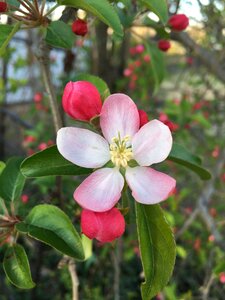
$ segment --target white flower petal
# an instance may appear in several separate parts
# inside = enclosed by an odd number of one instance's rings
[[[113,94],[106,99],[103,105],[100,116],[100,125],[104,136],[110,144],[113,137],[117,137],[119,132],[122,139],[126,135],[132,136],[137,132],[139,128],[140,122],[139,114],[136,106],[132,99],[126,95],[118,93],[119,94]]]
[[[157,171],[149,167],[136,167],[132,168],[128,168],[125,175],[127,182],[129,186],[132,191],[132,194],[136,201],[145,204],[155,204],[160,202],[168,198],[170,194],[174,189],[176,185],[176,181],[171,177],[163,173]]]
[[[96,171],[87,177],[77,188],[74,193],[74,198],[83,208],[97,212],[102,212],[110,210],[118,201],[120,199],[122,190],[124,185],[124,180],[118,169],[114,168],[104,168]]]
[[[134,158],[138,163],[139,165],[144,166],[148,166],[155,163],[158,163],[166,159],[170,152],[172,147],[172,136],[170,131],[168,127],[158,120],[154,120],[149,122],[142,127],[140,129],[135,135],[132,140],[132,147]]]
[[[60,129],[57,134],[57,146],[60,153],[68,160],[79,166],[87,168],[97,168],[102,166],[110,160],[109,146],[106,140],[101,136],[89,130],[85,129],[78,128],[72,127],[66,127]]]

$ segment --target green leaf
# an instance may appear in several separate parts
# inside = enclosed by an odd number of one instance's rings
[[[103,81],[100,77],[88,74],[87,74],[82,73],[77,75],[70,80],[75,81],[88,81],[95,85],[99,92],[103,100],[110,95],[110,91],[109,88],[104,80]]]
[[[120,20],[114,8],[113,7],[108,1],[104,0],[58,0],[59,5],[64,5],[71,6],[76,8],[80,8],[91,13],[96,16],[102,21],[113,29],[115,34],[121,37],[123,36],[123,31],[122,26],[120,22]]]
[[[4,54],[6,48],[10,41],[14,35],[19,29],[21,24],[20,22],[19,22],[14,25],[4,25],[0,24],[0,55]]]
[[[21,245],[16,244],[14,245],[9,247],[6,252],[4,257],[3,266],[6,275],[10,282],[19,288],[24,289],[30,289],[34,287],[35,285],[33,281],[32,281],[29,263],[28,260],[26,253],[24,249]]]
[[[70,26],[62,21],[54,21],[50,23],[50,24],[47,28],[47,33],[45,39],[46,43],[54,47],[70,49],[74,45],[75,39],[75,35],[72,31],[71,26]]]
[[[25,183],[25,179],[24,177],[21,173],[20,171],[20,167],[21,163],[23,160],[22,158],[14,157],[7,161],[6,166],[3,170],[0,176],[0,197],[6,201],[8,201],[8,202],[17,200],[21,195]]]
[[[61,210],[57,207],[52,205],[42,204],[44,205],[39,205],[33,208],[23,222],[17,224],[16,227],[17,230],[23,233],[27,233],[28,235],[49,245],[66,255],[73,257],[79,260],[84,260],[84,255],[81,238],[75,229],[71,221],[67,215]]]
[[[186,167],[197,173],[202,180],[209,180],[211,177],[211,175],[208,170],[207,170],[201,166],[201,159],[197,156],[194,155],[189,152],[182,146],[178,144],[174,143],[171,151],[170,154],[167,159],[171,161],[173,161]]]
[[[150,66],[152,71],[154,82],[154,91],[155,93],[158,89],[165,76],[166,72],[165,62],[164,55],[157,47],[157,46],[151,43],[145,43],[146,47],[147,50],[151,58],[151,61]]]
[[[165,24],[167,23],[168,17],[168,9],[166,0],[141,0],[140,2],[142,3],[159,17],[160,20]]]
[[[58,151],[57,147],[55,145],[46,149],[31,156],[24,160],[21,166],[21,171],[24,176],[29,177],[38,177],[56,175],[54,176],[61,175],[77,175],[90,174],[92,171],[92,169],[83,168],[75,165],[65,159]]]
[[[0,176],[5,167],[5,163],[2,161],[0,161]]]
[[[174,266],[176,254],[176,247],[173,235],[171,229],[168,224],[159,205],[145,205],[136,203],[136,208],[137,226],[141,257],[143,267],[145,276],[145,282],[141,285],[142,300],[149,300],[165,287],[171,276]]]

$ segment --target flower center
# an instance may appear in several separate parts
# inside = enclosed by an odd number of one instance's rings
[[[131,137],[128,135],[121,139],[120,134],[121,133],[118,133],[118,137],[114,137],[112,138],[112,142],[110,145],[110,150],[111,160],[116,167],[127,167],[128,163],[133,157],[132,149],[130,143]]]

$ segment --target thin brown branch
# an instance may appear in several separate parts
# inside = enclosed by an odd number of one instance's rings
[[[221,66],[221,62],[219,61],[218,60],[216,55],[214,52],[207,49],[199,45],[190,37],[188,33],[184,32],[173,32],[172,30],[171,35],[171,39],[175,40],[179,42],[186,48],[193,52],[194,54],[210,72],[214,74],[217,78],[223,82],[225,82],[225,69]]]

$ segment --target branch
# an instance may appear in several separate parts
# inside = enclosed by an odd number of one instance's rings
[[[54,88],[51,79],[50,69],[49,62],[49,55],[50,49],[42,39],[40,47],[40,51],[37,56],[38,59],[41,67],[43,79],[46,91],[48,95],[49,102],[51,109],[53,117],[54,125],[56,133],[62,126],[62,120],[60,115],[56,97]]]
[[[221,62],[219,62],[215,53],[199,45],[185,32],[171,32],[171,39],[172,39],[179,42],[186,48],[192,51],[195,55],[202,63],[202,64],[206,66],[209,71],[215,75],[218,79],[224,83],[225,83],[225,71],[221,66]]]

